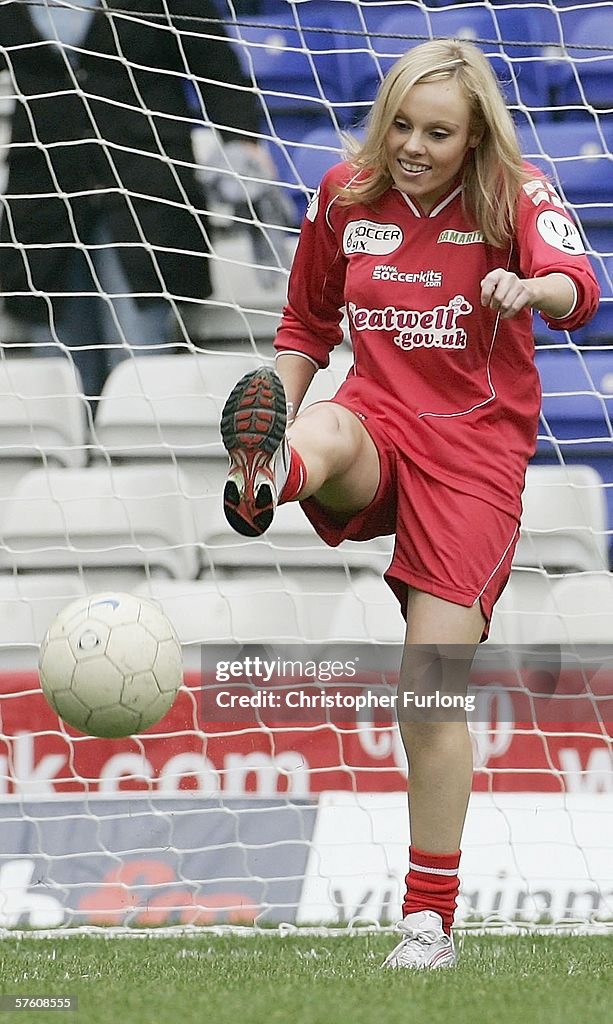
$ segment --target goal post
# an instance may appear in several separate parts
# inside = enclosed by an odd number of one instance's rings
[[[347,133],[358,133],[379,81],[396,57],[416,42],[442,34],[472,39],[493,60],[527,158],[542,167],[578,223],[603,292],[593,323],[575,333],[551,332],[535,317],[536,359],[544,391],[537,452],[529,469],[522,534],[509,586],[500,600],[473,678],[474,789],[465,837],[459,921],[464,928],[607,930],[613,917],[612,857],[613,579],[610,569],[613,510],[613,204],[610,186],[613,151],[613,3],[381,3],[374,0],[219,0],[202,16],[188,0],[104,0],[106,52],[94,56],[78,25],[91,11],[77,0],[0,0],[0,144],[3,224],[0,269],[9,249],[19,251],[25,280],[51,318],[34,330],[10,301],[29,292],[6,288],[0,318],[0,658],[0,931],[113,927],[119,935],[143,927],[383,928],[398,916],[407,857],[406,763],[389,698],[403,642],[403,621],[382,576],[391,554],[390,538],[326,549],[296,506],[284,506],[267,536],[251,542],[230,533],[220,508],[225,462],[218,431],[221,408],[234,381],[262,361],[269,362],[302,214],[325,169],[338,159]],[[38,288],[41,246],[16,228],[15,211],[32,194],[12,189],[10,171],[26,144],[10,132],[17,122],[37,126],[41,105],[60,100],[62,90],[35,77],[48,45],[67,70],[69,90],[92,119],[95,143],[117,168],[141,152],[100,135],[91,85],[79,71],[84,56],[122,69],[134,86],[131,102],[156,142],[150,159],[165,169],[174,191],[155,197],[156,211],[180,210],[182,225],[169,242],[149,233],[147,182],[116,179],[97,190],[56,180],[36,197],[69,210],[72,235],[50,244],[82,255],[92,272],[87,289],[114,322],[116,359],[100,395],[87,395],[75,366],[75,342],[56,318],[55,290]],[[38,647],[53,617],[73,599],[102,590],[127,590],[158,601],[177,629],[185,658],[185,681],[177,702],[160,724],[142,735],[115,742],[78,734],[62,723],[43,700],[36,671]],[[151,358],[140,351],[120,305],[133,292],[125,278],[98,273],[100,253],[145,251],[157,269],[194,252],[194,237],[206,241],[196,257],[211,270],[212,292],[169,284],[161,270],[145,299],[162,299],[174,317],[174,333]],[[256,157],[205,105],[213,81],[189,62],[194,49],[224,30],[244,76],[235,88],[257,104]],[[124,197],[133,219],[125,236],[81,236],[80,203],[100,203],[108,190]],[[252,696],[254,660],[297,665],[297,677],[277,679],[282,707],[232,704],[231,697]],[[179,64],[164,67],[124,49],[126,26],[144,18],[151,53],[170,38]],[[325,370],[317,374],[306,401],[331,398],[352,365],[348,335]],[[185,93],[182,114],[148,107],[142,85],[157,76]],[[287,693],[322,695],[317,682],[349,699],[331,706],[287,704]],[[37,8],[35,28],[17,38],[3,28],[3,14]],[[163,146],[173,117],[192,132],[192,151]],[[30,139],[41,160],[80,140],[61,135],[52,142]],[[202,203],[184,184],[193,177],[202,191]],[[102,344],[91,335],[85,347],[95,352]]]

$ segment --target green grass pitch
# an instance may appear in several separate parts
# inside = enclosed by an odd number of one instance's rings
[[[262,934],[252,937],[202,935],[185,937],[107,938],[100,936],[5,939],[0,943],[0,993],[9,995],[78,996],[77,1012],[30,1010],[0,1012],[0,1019],[20,1024],[144,1024],[379,1024],[556,1024],[601,1024],[613,1018],[613,938],[609,936],[468,936],[459,940],[461,959],[456,970],[421,974],[380,970],[381,961],[396,941],[394,935],[376,934],[324,938],[295,935]]]

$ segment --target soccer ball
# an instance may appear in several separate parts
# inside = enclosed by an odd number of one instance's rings
[[[53,709],[65,722],[81,732],[98,737],[117,738],[139,733],[160,720],[173,704],[182,681],[182,658],[180,645],[172,625],[164,614],[154,603],[126,593],[110,592],[77,599],[61,611],[49,627],[40,648],[39,673],[43,693]]]

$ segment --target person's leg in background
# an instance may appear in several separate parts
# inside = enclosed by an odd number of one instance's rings
[[[85,293],[87,279],[76,263],[70,268],[67,289],[72,294],[64,300],[62,314],[54,324],[33,324],[28,327],[28,335],[33,355],[39,358],[59,357],[63,356],[70,359],[79,375],[84,395],[90,400],[98,394],[104,374],[105,359],[102,350],[103,340],[100,332],[99,311],[100,299],[94,295]]]
[[[173,338],[173,323],[172,308],[166,299],[155,297],[139,303],[132,295],[130,286],[118,254],[106,230],[97,231],[98,244],[104,246],[96,251],[96,264],[100,281],[106,295],[101,315],[102,327],[105,344],[106,375],[123,360],[131,356],[146,356],[172,353],[177,350]]]
[[[104,300],[96,291],[96,282],[89,264],[96,275],[96,250],[89,248],[86,255],[76,247],[66,265],[64,288],[66,295],[62,300],[59,313],[55,313],[55,300],[50,298],[49,322],[42,324],[32,324],[27,328],[33,354],[38,357],[64,356],[70,359],[78,372],[85,395],[92,403],[99,394],[105,378],[106,358],[103,348],[102,315]],[[85,245],[89,246],[95,239],[85,238]]]
[[[77,250],[67,269],[66,290],[69,294],[63,303],[62,313],[53,329],[50,323],[29,326],[28,332],[34,354],[39,357],[66,355],[71,358],[80,376],[84,392],[94,410],[110,371],[130,354],[142,356],[176,351],[172,336],[172,310],[166,299],[154,298],[138,305],[130,293],[130,286],[116,251],[106,230],[97,224],[88,251],[95,275],[93,279],[86,259]]]

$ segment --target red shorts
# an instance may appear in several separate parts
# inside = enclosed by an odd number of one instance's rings
[[[512,559],[519,536],[519,519],[483,500],[461,492],[431,477],[397,449],[378,424],[370,419],[364,423],[378,450],[380,463],[380,482],[373,501],[365,508],[344,522],[311,497],[300,504],[319,536],[330,546],[336,546],[346,539],[358,541],[386,535],[396,534],[394,553],[384,578],[399,601],[405,618],[409,586],[445,600],[469,608],[479,601],[486,624],[484,632],[486,637],[494,605],[502,592],[510,575]]]

